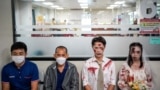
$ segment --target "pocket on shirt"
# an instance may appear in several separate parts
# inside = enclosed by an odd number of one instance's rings
[[[16,76],[12,75],[9,76],[10,83],[14,83],[16,79]]]
[[[33,77],[29,76],[24,76],[24,80],[27,81],[31,81],[31,78]]]

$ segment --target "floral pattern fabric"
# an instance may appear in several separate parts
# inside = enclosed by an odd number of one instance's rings
[[[144,63],[144,66],[141,68],[137,70],[135,70],[131,69],[127,63],[123,64],[123,65],[119,73],[119,76],[118,85],[121,90],[152,90],[153,85],[152,84],[152,79],[151,70],[149,66],[150,65],[148,65]]]

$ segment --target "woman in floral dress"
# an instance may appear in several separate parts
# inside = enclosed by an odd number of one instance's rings
[[[143,59],[142,52],[143,54],[143,48],[142,44],[141,44],[138,42],[134,42],[130,44],[129,49],[129,53],[127,62],[123,64],[121,69],[119,73],[118,87],[122,90],[152,90],[153,85],[152,84],[152,78],[150,66],[146,63],[147,61]]]

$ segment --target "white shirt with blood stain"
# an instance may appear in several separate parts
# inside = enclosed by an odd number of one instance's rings
[[[97,58],[93,57],[89,59],[84,63],[84,65],[82,71],[82,76],[83,86],[88,85],[90,85],[92,89],[93,90],[97,90],[97,85],[98,71],[100,67],[99,66],[97,62],[96,63],[96,59]],[[103,57],[102,67],[103,71],[104,81],[104,90],[108,90],[107,89],[110,84],[112,85],[115,85],[116,79],[115,66],[114,62],[110,59],[105,57]]]

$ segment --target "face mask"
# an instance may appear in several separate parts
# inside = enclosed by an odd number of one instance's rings
[[[60,65],[62,65],[66,62],[66,58],[62,57],[58,57],[57,59],[56,57],[56,62]]]
[[[16,63],[18,64],[22,63],[25,59],[25,57],[23,56],[12,56],[12,60]]]

